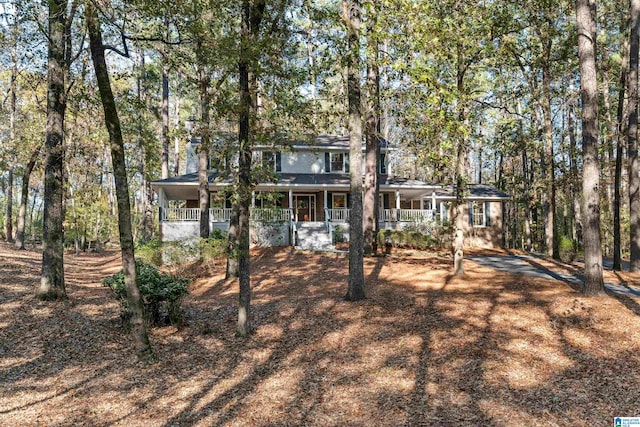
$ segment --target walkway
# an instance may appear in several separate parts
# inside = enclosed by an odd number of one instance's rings
[[[582,285],[583,281],[583,276],[579,274],[566,273],[552,270],[541,264],[542,259],[531,255],[497,255],[492,255],[473,256],[466,258],[483,266],[493,268],[497,270],[547,279],[553,279],[563,281],[570,284]],[[605,282],[606,291],[617,294],[636,297],[640,297],[640,288],[624,285]]]

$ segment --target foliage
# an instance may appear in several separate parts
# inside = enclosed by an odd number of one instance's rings
[[[432,236],[421,233],[417,231],[399,230],[380,230],[377,235],[379,247],[384,248],[388,248],[392,247],[397,248],[404,248],[422,250],[432,250],[440,247],[441,242]]]
[[[158,238],[154,238],[146,242],[139,242],[135,250],[136,257],[145,263],[153,265],[158,266],[162,265],[162,242]]]
[[[341,243],[345,242],[345,237],[344,235],[345,231],[341,226],[337,225],[338,226],[335,226],[333,235],[334,239],[333,238],[334,242],[332,243]]]
[[[156,267],[136,258],[136,280],[143,299],[146,321],[152,325],[163,325],[165,317],[161,311],[166,311],[166,317],[173,326],[180,325],[182,321],[181,308],[182,299],[188,294],[189,279],[182,277],[177,277],[160,272]],[[124,275],[122,271],[114,275],[103,279],[102,283],[113,290],[121,304],[122,311],[121,315],[126,325],[130,321]]]
[[[561,236],[559,240],[559,251],[560,259],[564,262],[568,263],[573,262],[576,258],[577,253],[576,250],[577,245],[575,241],[566,236]]]
[[[227,243],[227,237],[226,233],[219,229],[214,229],[209,238],[204,239],[202,237],[199,242],[200,256],[201,261],[211,261],[226,255]]]

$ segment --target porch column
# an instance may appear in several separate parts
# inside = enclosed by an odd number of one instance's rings
[[[432,192],[432,202],[431,207],[432,205],[432,211],[435,211],[436,209],[436,196],[435,192],[436,191]]]
[[[289,208],[292,216],[292,218],[294,214],[293,205],[293,194],[292,190],[289,190]]]
[[[395,193],[396,199],[396,209],[400,210],[400,191],[398,190],[397,189]]]
[[[255,208],[255,202],[256,198],[255,195],[255,191],[252,191],[252,194],[251,207]]]
[[[329,219],[325,216],[327,216],[328,202],[328,194],[327,190],[324,190],[324,209],[325,221],[326,221]]]
[[[161,222],[165,219],[166,214],[165,210],[167,206],[166,196],[165,191],[163,188],[159,188],[157,193],[158,195],[158,221]]]

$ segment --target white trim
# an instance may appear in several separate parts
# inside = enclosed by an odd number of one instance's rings
[[[297,197],[306,197],[313,198],[313,209],[311,203],[311,199],[309,199],[309,205],[308,210],[309,208],[310,217],[308,221],[302,221],[304,222],[314,222],[316,217],[316,194],[298,193],[300,194],[293,194],[293,208],[292,206],[293,215],[296,221],[299,222],[301,221],[297,216]]]
[[[341,208],[347,208],[347,195],[348,193],[344,192],[346,193],[339,192],[341,193],[332,193],[331,207],[332,209],[336,209],[335,202],[335,196],[343,196],[344,198],[344,206]]]

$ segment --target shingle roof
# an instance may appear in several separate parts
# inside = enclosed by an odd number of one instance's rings
[[[332,173],[316,174],[299,174],[283,173],[278,175],[278,181],[260,183],[259,186],[270,187],[276,186],[287,187],[305,186],[332,187],[330,186],[349,188],[349,174],[336,174]],[[394,189],[422,189],[435,192],[436,197],[445,198],[454,198],[454,186],[441,186],[437,184],[431,184],[416,180],[396,177],[383,177],[379,186]],[[484,184],[472,184],[468,186],[467,197],[485,199],[509,199],[508,195],[492,186]],[[198,173],[191,173],[152,182],[157,186],[167,185],[198,184]],[[208,178],[210,184],[226,186],[233,184],[230,177],[222,177],[216,173],[209,173]]]

